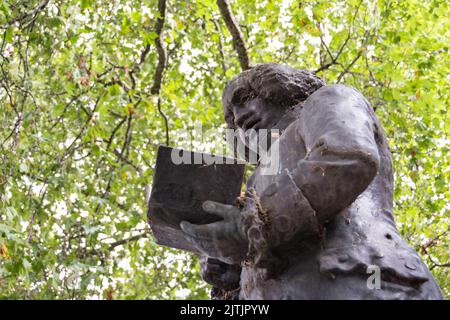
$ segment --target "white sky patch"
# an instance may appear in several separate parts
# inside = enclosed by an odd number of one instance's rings
[[[29,223],[28,221],[20,221],[21,228],[21,232],[25,232],[28,229]]]
[[[201,54],[202,52],[203,51],[197,48],[195,48],[191,50],[191,56],[194,57],[195,57]]]
[[[126,257],[126,258],[119,260],[118,265],[118,267],[124,270],[125,271],[131,272],[132,271],[131,264],[130,265],[131,260],[130,257]]]
[[[3,195],[0,195],[0,197],[2,200],[9,201],[12,197],[11,189],[8,185],[5,189],[5,191]]]
[[[328,47],[333,38],[330,33],[330,30],[333,30],[331,23],[328,19],[324,19],[322,24],[321,25],[322,36],[323,40]],[[319,39],[320,41],[320,38]]]
[[[307,33],[305,33],[302,37],[313,46],[317,47],[318,49],[320,46],[321,42],[319,37],[314,37]]]
[[[439,138],[434,141],[436,141],[436,145],[441,148],[443,148],[447,146],[450,146],[450,139],[443,138]]]
[[[177,284],[177,280],[175,279],[173,279],[169,281],[169,286],[171,287],[175,287]]]
[[[184,42],[182,46],[182,48],[185,52],[189,52],[190,53],[184,54],[181,58],[181,63],[180,61],[179,71],[184,74],[185,74],[188,79],[192,81],[199,79],[202,77],[202,73],[195,69],[192,65],[193,58],[194,58],[199,55],[203,52],[201,49],[196,48],[192,48],[191,43],[189,42]]]
[[[147,246],[148,244],[148,242],[146,238],[142,238],[138,240],[138,244],[140,248],[143,248]]]
[[[80,216],[83,218],[85,218],[89,216],[89,212],[85,210],[80,210]]]
[[[312,9],[308,6],[304,6],[304,11],[310,20],[314,20],[313,18],[313,14]]]
[[[57,223],[56,223],[52,225],[52,232],[53,230],[56,234],[56,235],[60,236],[60,237],[64,235],[64,229]]]
[[[118,197],[117,198],[117,202],[122,205],[125,204],[127,198],[124,196],[120,196]]]
[[[145,229],[147,227],[147,223],[146,221],[142,221],[140,222],[136,225],[136,229],[141,230]]]
[[[183,55],[179,68],[179,70],[182,74],[183,73],[188,76],[190,75],[195,71],[194,68],[191,67],[188,62],[189,58],[187,55]]]
[[[98,240],[104,243],[105,243],[109,244],[114,242],[115,240],[108,235],[103,233],[99,233],[97,239],[98,237]]]
[[[6,43],[3,54],[5,58],[7,58],[11,57],[14,52],[14,47],[10,44],[8,43],[7,45]]]
[[[283,48],[284,44],[280,41],[278,37],[267,38],[268,49],[271,51],[277,51]]]
[[[34,195],[39,197],[42,193],[44,191],[45,185],[44,183],[40,183],[34,182],[31,187],[31,191]]]
[[[280,13],[278,20],[282,27],[286,29],[289,29],[293,27],[293,25],[291,21],[292,19],[292,15],[288,12],[291,6],[293,0],[283,0],[281,4],[281,8]]]
[[[62,200],[58,201],[57,201],[52,205],[51,209],[54,213],[54,218],[58,220],[68,215],[68,210],[66,202]]]
[[[406,176],[404,176],[403,179],[403,181],[410,189],[414,190],[416,188],[416,184],[414,182],[410,177]]]
[[[180,289],[175,292],[175,294],[176,298],[181,299],[186,299],[186,298],[191,292],[191,290],[186,288],[182,288],[184,289]]]
[[[103,277],[102,282],[102,287],[105,288],[109,287],[110,283],[109,279],[107,277]]]
[[[262,1],[258,3],[256,3],[256,7],[257,9],[261,9],[265,8],[268,3],[267,1]],[[265,18],[263,17],[265,16],[261,17],[261,18]]]
[[[69,136],[64,142],[60,142],[58,145],[59,148],[62,149],[68,148],[73,142],[75,138]]]
[[[78,197],[79,196],[75,193],[73,193],[69,195],[69,201],[72,203],[76,202],[76,201]]]
[[[106,224],[111,222],[112,221],[110,217],[106,215],[104,216],[101,218],[100,217],[100,221],[102,224]]]

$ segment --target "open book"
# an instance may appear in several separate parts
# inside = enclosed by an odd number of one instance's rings
[[[197,252],[195,248],[186,240],[182,231],[179,226],[180,222],[185,220],[195,224],[206,224],[221,220],[216,216],[202,210],[202,203],[207,200],[215,201],[226,204],[234,204],[236,199],[240,194],[246,164],[239,164],[236,159],[219,157],[208,154],[197,153],[163,146],[159,146],[158,151],[151,195],[149,202],[148,218],[152,230],[158,244],[180,249]],[[217,162],[210,165],[212,157],[216,158]],[[183,159],[182,164],[179,159]]]

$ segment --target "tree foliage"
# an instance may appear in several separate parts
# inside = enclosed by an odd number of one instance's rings
[[[226,81],[241,71],[243,48],[251,64],[273,61],[315,71],[329,83],[343,83],[356,87],[371,101],[389,137],[395,168],[395,211],[398,228],[411,245],[421,254],[446,294],[450,296],[449,273],[450,169],[449,146],[449,37],[448,2],[443,0],[379,0],[317,1],[277,0],[234,0],[230,2],[244,45],[239,45],[222,16],[219,7],[214,0],[194,1],[167,0],[163,11],[160,0],[113,0],[109,1],[77,0],[7,0],[0,3],[0,297],[33,299],[74,298],[136,299],[145,298],[207,298],[209,287],[200,280],[196,257],[156,245],[146,222],[146,199],[152,179],[156,149],[159,144],[177,145],[181,138],[176,131],[199,123],[222,128],[221,91]]]

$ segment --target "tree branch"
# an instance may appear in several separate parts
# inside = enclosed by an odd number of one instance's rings
[[[428,255],[428,258],[432,264],[431,268],[430,266],[430,271],[437,267],[450,267],[450,262],[445,263],[441,264],[442,263],[437,263],[432,259],[430,255]]]
[[[157,105],[158,111],[163,118],[165,123],[165,131],[166,141],[166,145],[169,146],[169,141],[170,143],[169,136],[168,120],[165,114],[163,112],[161,108],[161,99],[159,96],[158,99]]]
[[[154,75],[153,84],[151,91],[152,94],[159,94],[160,89],[167,60],[167,54],[165,46],[163,44],[163,29],[165,17],[166,9],[166,0],[158,0],[158,4],[159,16],[156,22],[155,29],[155,33],[157,34],[157,38],[155,40],[155,44],[158,54],[158,64]]]
[[[224,73],[226,73],[227,69],[227,67],[225,63],[225,56],[223,48],[223,38],[219,23],[214,19],[211,19],[212,22],[218,34],[219,38],[219,53],[220,55],[222,68]]]
[[[228,0],[217,0],[217,4],[221,13],[223,19],[233,39],[233,43],[238,55],[238,57],[242,70],[246,70],[250,68],[250,65],[248,53],[244,36],[240,29],[238,24],[233,14],[230,4]]]
[[[81,129],[79,133],[72,142],[67,148],[62,155],[60,159],[60,163],[64,162],[67,156],[68,157],[75,149],[75,145],[78,140],[82,138],[83,134],[84,134],[93,118],[94,115],[99,105],[100,99],[101,101],[102,96],[99,96],[96,101],[95,105],[92,111],[91,110],[91,114],[87,119],[84,125]]]
[[[5,29],[13,24],[17,22],[20,22],[31,16],[33,16],[32,22],[33,21],[38,13],[45,8],[50,1],[51,0],[45,0],[43,1],[42,1],[37,5],[29,12],[23,14],[9,21],[0,27],[0,28]]]
[[[112,250],[116,247],[119,246],[130,243],[130,242],[138,240],[142,238],[146,238],[148,236],[148,232],[147,231],[142,233],[125,239],[119,240],[110,244],[109,249]]]
[[[343,77],[357,61],[361,56],[361,51],[359,51],[357,55],[353,60],[341,73],[338,77],[337,82],[338,84],[342,79]]]
[[[167,147],[169,144],[169,133],[168,120],[161,108],[161,102],[160,91],[164,73],[166,67],[167,59],[167,52],[162,40],[163,38],[163,30],[166,11],[166,0],[158,0],[158,4],[159,16],[156,22],[155,29],[155,33],[157,34],[157,38],[155,40],[155,45],[157,50],[158,56],[158,64],[155,72],[153,81],[153,85],[150,91],[154,95],[158,95],[158,111],[163,118],[164,119],[166,135],[166,141]],[[143,53],[147,50],[146,46]],[[141,56],[141,62],[143,57]]]
[[[317,69],[314,73],[318,73],[319,72],[327,69],[332,66],[336,64],[338,64],[338,59],[342,53],[347,44],[351,37],[351,34],[353,27],[355,21],[360,8],[363,2],[364,1],[360,1],[356,9],[352,18],[352,20],[348,30],[347,36],[336,55],[334,58],[328,46],[325,43],[322,36],[320,36],[321,43],[325,48],[331,59],[331,62],[324,65]]]
[[[128,117],[124,117],[119,123],[113,130],[107,142],[106,151],[108,151],[111,146],[112,143],[115,136],[115,135],[122,125],[126,122],[127,118]]]

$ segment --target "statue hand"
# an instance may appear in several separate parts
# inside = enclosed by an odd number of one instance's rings
[[[218,260],[209,258],[201,255],[200,260],[200,270],[202,279],[206,282],[216,287],[227,291],[236,289],[239,287],[241,268],[239,265],[232,265],[224,263]]]
[[[224,219],[210,224],[199,225],[195,225],[185,221],[180,222],[180,226],[186,237],[201,253],[211,258],[215,258],[229,264],[239,264],[245,257],[247,252],[248,244],[247,236],[243,229],[241,211],[236,207],[231,205],[227,205],[211,201],[205,201],[203,204],[203,209]]]

